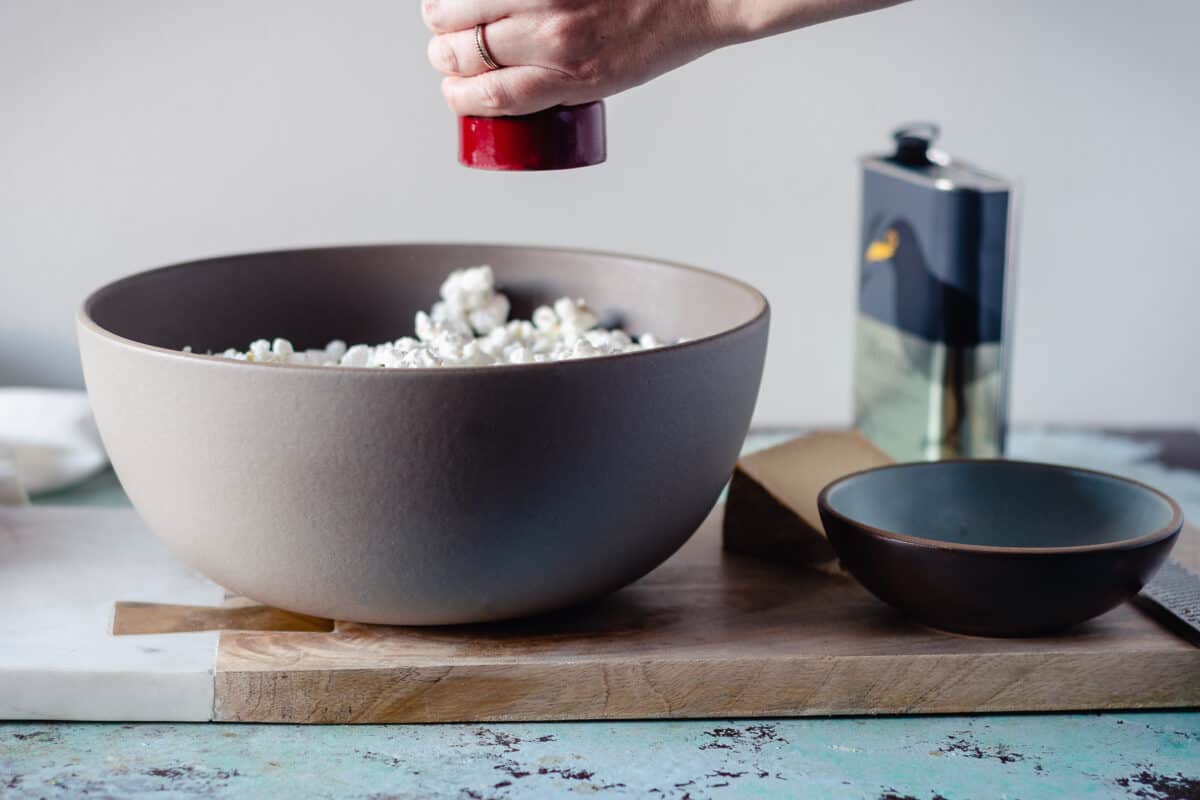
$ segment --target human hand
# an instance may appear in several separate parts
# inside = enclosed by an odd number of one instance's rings
[[[428,46],[429,61],[444,75],[442,89],[450,108],[460,115],[492,116],[528,114],[555,105],[575,105],[606,97],[645,82],[723,46],[767,36],[900,3],[905,0],[422,0],[423,19],[435,34]],[[484,24],[484,43],[493,60],[502,67],[490,71],[477,50],[475,25]]]
[[[493,116],[526,114],[556,105],[574,105],[602,98],[640,84],[739,38],[730,0],[422,0],[422,14],[434,34],[427,51],[432,65],[446,76],[441,86],[449,107],[459,115]],[[483,23],[486,48],[500,69],[490,71],[477,50],[475,25]]]

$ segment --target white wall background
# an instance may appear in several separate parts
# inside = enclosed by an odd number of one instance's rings
[[[125,273],[179,260],[236,251],[325,243],[458,239],[564,244],[657,255],[726,271],[758,285],[772,299],[776,318],[757,422],[839,423],[849,418],[857,211],[855,156],[883,148],[892,125],[914,117],[940,120],[947,150],[1022,180],[1025,196],[1015,326],[1014,417],[1031,422],[1200,423],[1200,83],[1200,2],[1177,0],[1135,4],[1108,0],[928,0],[725,51],[609,102],[610,163],[603,167],[556,174],[496,175],[463,170],[454,164],[455,129],[427,63],[417,1],[208,0],[204,2],[0,0],[0,384],[74,385],[80,381],[72,327],[73,307],[91,288]]]

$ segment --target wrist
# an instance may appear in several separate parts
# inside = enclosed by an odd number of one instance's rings
[[[728,38],[727,44],[750,41],[801,28],[902,3],[907,0],[708,0],[714,7],[713,15]]]
[[[753,5],[745,0],[705,0],[712,33],[714,49],[750,41],[763,35],[755,32],[756,21],[749,7]]]

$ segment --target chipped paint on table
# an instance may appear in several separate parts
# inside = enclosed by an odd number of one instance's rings
[[[208,796],[216,798],[319,797],[360,798],[461,798],[465,800],[569,796],[692,798],[964,798],[971,797],[1200,798],[1200,714],[1144,714],[788,720],[406,726],[340,726],[324,727],[195,724],[0,724],[0,795],[7,799],[94,796]]]

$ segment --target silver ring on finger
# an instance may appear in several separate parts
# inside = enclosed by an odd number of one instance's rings
[[[487,47],[485,39],[485,24],[477,24],[474,29],[476,46],[479,56],[489,70],[496,70],[501,68],[499,64],[494,60]]]

